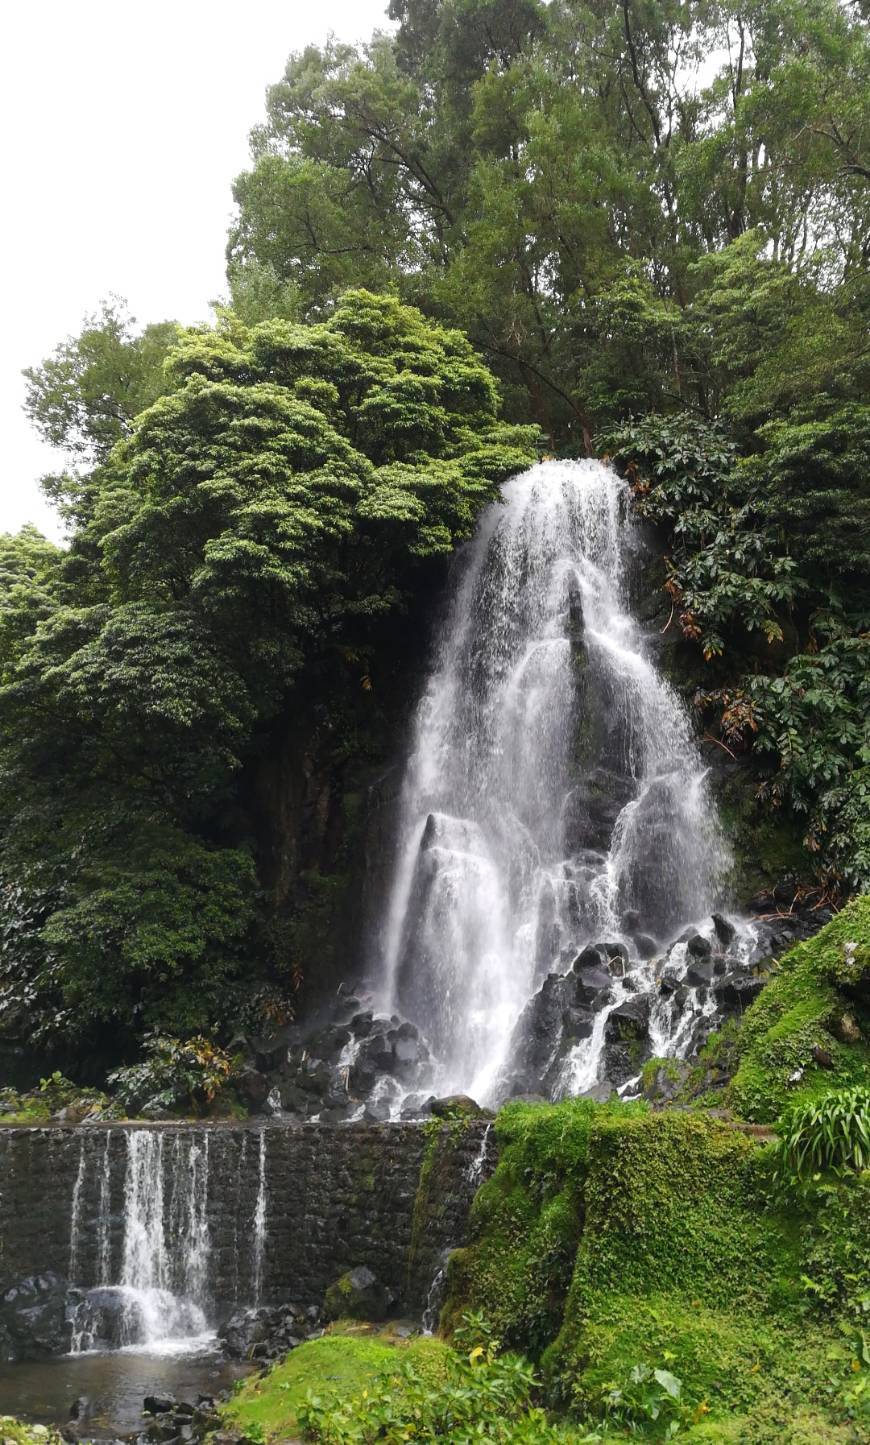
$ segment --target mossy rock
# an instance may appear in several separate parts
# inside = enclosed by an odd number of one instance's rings
[[[388,1372],[396,1370],[404,1360],[438,1378],[449,1347],[434,1339],[399,1340],[385,1333],[376,1333],[363,1326],[342,1325],[320,1338],[304,1342],[283,1361],[272,1367],[265,1375],[247,1378],[220,1409],[222,1431],[238,1437],[243,1435],[252,1440],[285,1441],[299,1433],[298,1411],[311,1391],[326,1400],[352,1398]],[[36,1445],[36,1441],[20,1441],[20,1445]]]
[[[385,1319],[393,1302],[393,1296],[390,1290],[378,1280],[372,1271],[365,1266],[358,1266],[344,1274],[327,1289],[325,1297],[325,1308],[327,1317],[333,1320],[344,1318],[364,1321],[379,1322]]]
[[[40,1424],[29,1424],[7,1415],[0,1414],[0,1441],[10,1445],[63,1445],[62,1435],[54,1429]]]

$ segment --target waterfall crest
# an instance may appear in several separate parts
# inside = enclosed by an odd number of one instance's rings
[[[647,637],[628,609],[627,576],[640,544],[623,481],[601,461],[544,462],[506,484],[502,501],[488,508],[457,566],[456,583],[415,721],[401,798],[396,862],[381,944],[383,1002],[420,1025],[436,1058],[436,1086],[491,1102],[501,1096],[514,1032],[525,1006],[550,971],[565,972],[583,945],[602,938],[621,944],[630,970],[718,905],[728,858],[683,706],[655,664]],[[588,1087],[597,1077],[607,1015],[626,994],[621,984],[576,1049],[556,1092]]]

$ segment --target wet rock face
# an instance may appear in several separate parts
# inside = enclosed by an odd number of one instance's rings
[[[298,1303],[288,1303],[274,1307],[248,1308],[236,1311],[218,1327],[218,1338],[223,1352],[228,1358],[256,1360],[267,1362],[281,1358],[305,1340],[322,1333],[324,1315],[321,1307],[316,1304],[306,1306]]]
[[[374,1124],[399,1115],[403,1098],[411,1088],[422,1094],[433,1080],[429,1048],[414,1023],[393,1016],[377,1015],[355,995],[336,999],[329,1011],[305,1027],[288,1027],[272,1038],[238,1041],[248,1054],[243,1077],[257,1081],[257,1090],[263,1093],[262,1109],[305,1121],[340,1123],[358,1120]],[[258,1080],[265,1079],[265,1092]]]
[[[8,1288],[0,1299],[0,1361],[37,1360],[67,1353],[70,1347],[71,1331],[68,1281],[56,1272],[46,1272],[22,1278]]]

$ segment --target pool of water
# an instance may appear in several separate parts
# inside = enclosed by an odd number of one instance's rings
[[[68,1421],[72,1403],[84,1395],[91,1404],[86,1421],[79,1424],[84,1438],[107,1439],[137,1431],[142,1425],[143,1397],[149,1394],[164,1394],[195,1402],[199,1394],[214,1395],[251,1371],[250,1366],[221,1358],[210,1339],[194,1344],[187,1342],[185,1350],[159,1352],[131,1349],[67,1356],[36,1362],[0,1364],[0,1414],[12,1414],[35,1424],[62,1425]]]

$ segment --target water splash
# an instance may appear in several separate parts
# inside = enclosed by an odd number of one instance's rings
[[[72,1241],[79,1240],[81,1201],[88,1192],[87,1172],[89,1159],[99,1163],[96,1281],[74,1313],[71,1352],[78,1353],[98,1347],[147,1348],[154,1352],[177,1352],[210,1337],[207,1316],[210,1243],[208,1221],[209,1139],[208,1130],[176,1134],[169,1150],[164,1130],[143,1128],[122,1131],[126,1152],[124,1183],[124,1229],[118,1281],[111,1284],[111,1135],[107,1135],[102,1153],[87,1148],[87,1137],[82,1135],[80,1163],[72,1199]]]
[[[580,946],[594,939],[617,938],[634,947],[622,924],[626,910],[636,911],[646,932],[662,945],[717,904],[727,856],[684,711],[650,655],[647,640],[627,608],[625,571],[639,541],[627,511],[626,485],[604,464],[590,461],[541,464],[507,484],[503,502],[488,508],[464,555],[428,682],[417,713],[401,799],[396,865],[381,943],[384,1003],[420,1023],[437,1059],[437,1088],[495,1102],[516,1021],[546,973],[564,970]],[[580,1041],[562,1080],[570,1093],[591,1086],[598,1078],[607,1014],[601,1011],[590,1038]],[[616,984],[608,1013],[625,995],[624,984]]]

